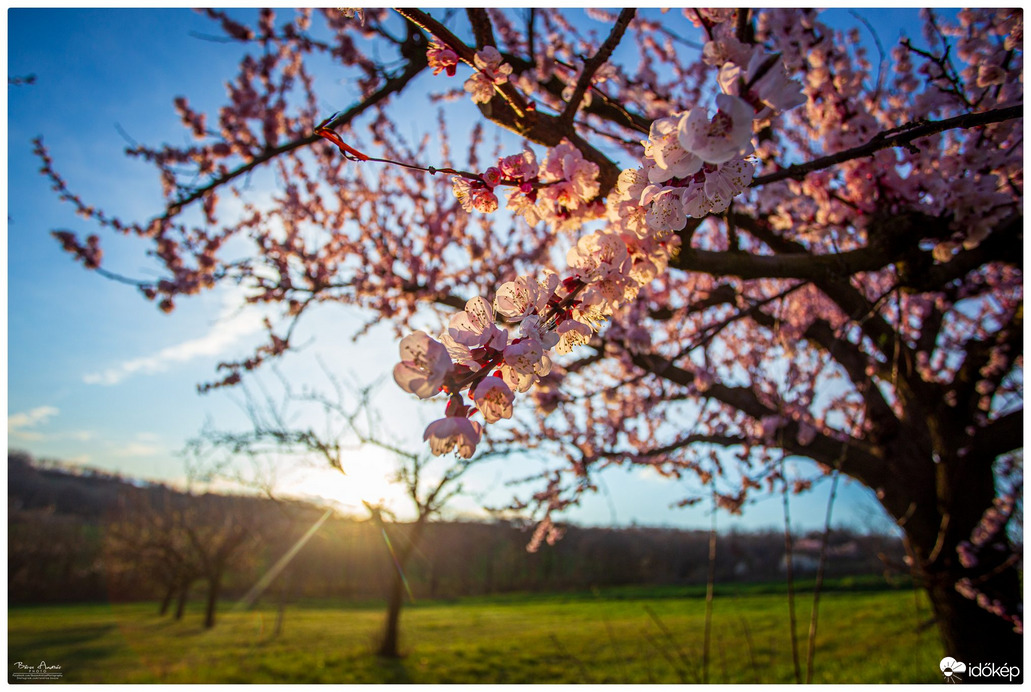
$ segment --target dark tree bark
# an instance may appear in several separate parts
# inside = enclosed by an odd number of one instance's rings
[[[409,559],[423,532],[427,515],[422,513],[412,527],[406,546],[395,553],[397,564],[393,566],[393,575],[388,596],[388,609],[382,638],[377,652],[378,656],[389,658],[401,658],[399,642],[400,638],[399,622],[402,609],[405,589],[403,572],[406,568]],[[373,518],[382,525],[382,518],[376,513]]]
[[[399,639],[399,625],[404,593],[403,582],[400,574],[395,570],[388,597],[388,609],[383,634],[377,655],[388,658],[400,658]]]
[[[213,628],[215,624],[217,603],[220,591],[221,582],[223,574],[223,570],[220,566],[209,578],[209,586],[206,606],[204,627],[208,629]]]
[[[911,503],[908,517],[904,514],[897,517],[905,532],[917,579],[922,583],[931,603],[945,654],[969,666],[982,663],[1023,667],[1023,636],[1015,631],[1012,623],[986,609],[956,589],[961,579],[970,579],[980,592],[999,599],[1009,612],[1014,612],[1020,602],[1020,574],[1008,541],[999,543],[1005,550],[984,550],[979,553],[977,566],[966,567],[960,562],[957,549],[961,541],[968,540],[995,496],[995,480],[992,468],[993,458],[962,458],[951,455],[934,464],[926,461],[921,465],[929,477],[917,481],[925,490],[919,502]],[[983,677],[976,682],[1011,682],[1007,679]],[[909,497],[917,494],[909,487]]]
[[[168,611],[176,590],[176,584],[173,582],[168,585],[159,609],[159,616],[165,616]]]
[[[183,616],[190,588],[192,581],[183,581],[180,585],[179,589],[177,606],[175,616],[175,620],[181,620]]]

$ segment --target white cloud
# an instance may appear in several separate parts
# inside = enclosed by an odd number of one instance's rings
[[[84,465],[89,464],[92,460],[92,456],[88,454],[80,454],[82,455],[70,456],[62,457],[62,461],[67,463]]]
[[[121,446],[111,455],[119,457],[131,457],[152,456],[157,454],[162,451],[158,446],[137,442],[131,442]]]
[[[642,466],[634,469],[634,476],[638,479],[649,482],[657,482],[664,483],[669,482],[669,478],[664,476],[651,466]]]
[[[166,371],[175,364],[184,362],[200,357],[211,357],[223,352],[242,338],[258,332],[263,328],[262,317],[257,308],[248,305],[240,309],[243,294],[239,291],[231,291],[224,297],[222,313],[206,335],[162,349],[153,355],[128,360],[115,367],[99,372],[85,374],[83,381],[88,384],[115,385],[133,374],[153,374]]]
[[[48,419],[58,414],[60,409],[50,406],[40,406],[25,412],[13,414],[8,417],[8,433],[9,437],[25,440],[35,440],[42,439],[43,435],[37,432],[27,429],[45,423]]]

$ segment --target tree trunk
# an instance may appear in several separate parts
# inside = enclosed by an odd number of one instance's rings
[[[958,592],[954,586],[960,577],[955,574],[942,573],[928,576],[927,591],[931,601],[944,649],[944,654],[966,664],[967,670],[961,676],[963,681],[969,683],[1006,683],[1022,681],[1023,657],[1022,634],[1015,633],[1013,623],[983,608],[975,601]],[[1019,593],[1019,576],[1015,567],[1010,566],[990,581],[1009,583],[1015,593]],[[971,670],[979,664],[991,664],[995,671],[1004,666],[1020,668],[1021,672],[1012,677],[997,674],[987,674],[985,669]]]
[[[424,513],[419,516],[409,533],[407,546],[398,550],[396,554],[392,555],[396,560],[390,590],[388,596],[388,610],[382,639],[377,654],[382,657],[391,658],[400,658],[399,635],[399,623],[405,587],[404,574],[409,558],[420,539],[428,516]],[[374,515],[381,528],[385,532],[385,527],[379,517]]]
[[[175,615],[175,620],[181,620],[183,616],[188,595],[191,583],[190,581],[183,581],[180,586],[177,607]]]
[[[1014,623],[983,607],[996,605],[1009,614],[1016,613],[1022,602],[1020,577],[1009,541],[1005,535],[995,537],[990,543],[998,543],[1000,550],[987,545],[977,552],[975,565],[964,566],[957,550],[961,542],[969,541],[987,509],[992,507],[996,493],[992,459],[963,457],[940,452],[939,463],[925,465],[913,477],[900,477],[888,492],[908,495],[907,512],[894,511],[905,531],[915,577],[920,580],[930,599],[943,647],[942,655],[966,664],[966,672],[959,675],[965,682],[1011,682],[1008,676],[984,675],[984,669],[970,670],[980,664],[1023,668],[1023,636],[1014,631]],[[969,580],[981,602],[966,596],[955,588],[963,580]],[[910,469],[919,468],[914,459],[906,466]]]
[[[165,616],[168,611],[176,590],[176,585],[174,582],[169,584],[160,606],[159,612],[159,616]]]
[[[376,655],[389,658],[400,658],[399,643],[399,622],[403,601],[403,586],[402,575],[395,570],[393,577],[388,599],[388,609],[383,636]]]
[[[287,571],[283,576],[278,592],[278,603],[277,614],[272,637],[277,638],[282,634],[286,606],[289,599],[289,593],[292,582],[292,571]]]
[[[222,573],[220,569],[211,577],[209,577],[209,587],[206,607],[204,627],[208,629],[213,628],[215,624],[217,602],[219,595]]]
[[[494,566],[495,552],[493,548],[487,552],[486,557],[484,577],[484,585],[483,590],[484,594],[492,594],[494,591]]]

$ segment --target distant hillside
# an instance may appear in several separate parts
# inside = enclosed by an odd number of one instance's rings
[[[303,503],[277,503],[267,499],[209,495],[198,496],[112,474],[34,461],[27,453],[9,452],[8,487],[9,601],[26,602],[159,598],[162,590],[152,575],[116,556],[111,547],[113,522],[148,522],[150,513],[195,511],[197,532],[210,531],[236,514],[253,532],[246,554],[234,564],[224,587],[228,595],[242,595],[320,516],[323,510]],[[518,591],[561,591],[623,585],[697,585],[705,582],[708,565],[708,533],[661,528],[583,528],[569,525],[562,540],[535,553],[526,552],[531,527],[514,522],[438,522],[429,526],[405,577],[416,598],[439,598]],[[370,522],[334,516],[298,554],[268,592],[292,597],[368,599],[380,598],[394,568],[380,531]],[[784,535],[770,532],[725,534],[717,540],[716,581],[774,581],[783,578]],[[901,564],[904,552],[898,539],[835,531],[830,535],[827,568],[830,575],[881,574],[888,565]],[[796,575],[811,574],[817,565],[822,535],[798,536],[793,554]],[[408,526],[392,526],[392,542],[405,542]]]
[[[52,461],[44,462],[36,461],[26,452],[14,451],[8,454],[8,494],[9,506],[25,510],[37,510],[50,508],[58,514],[70,515],[93,521],[100,520],[117,502],[119,496],[139,487],[144,487],[148,484],[130,480],[118,475],[92,469],[59,464]]]

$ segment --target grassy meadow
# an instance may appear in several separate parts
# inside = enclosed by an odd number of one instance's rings
[[[64,683],[694,683],[703,681],[704,589],[635,587],[574,594],[514,595],[407,604],[402,616],[404,659],[380,660],[370,653],[385,616],[381,605],[316,602],[288,606],[280,635],[274,636],[276,609],[271,606],[233,613],[231,603],[224,604],[216,628],[204,631],[199,603],[179,621],[159,616],[153,603],[14,607],[8,613],[9,682],[15,662],[60,664]],[[930,613],[925,600],[908,589],[845,588],[839,582],[821,595],[813,680],[818,683],[902,683],[941,682],[937,665],[942,653],[934,627],[919,629]],[[728,585],[717,590],[713,611],[709,681],[717,683],[794,683],[786,594],[782,587]],[[796,596],[801,669],[803,676],[812,596],[804,587]]]

